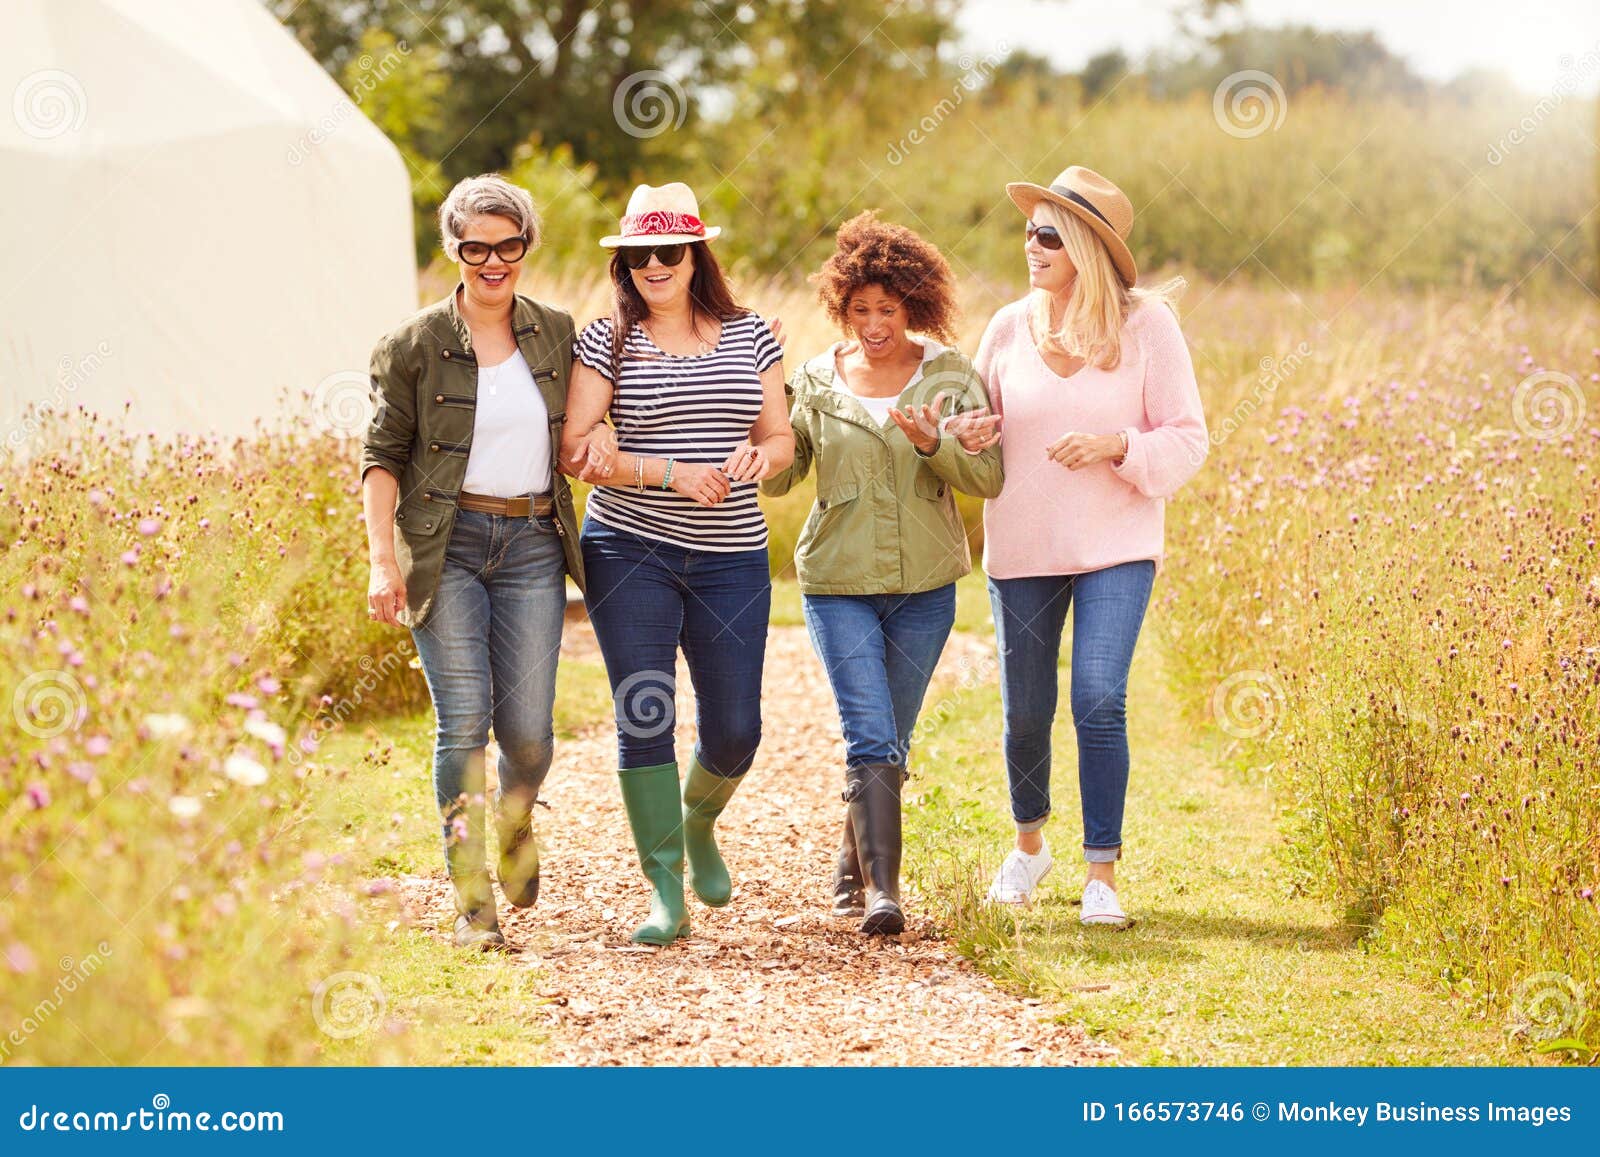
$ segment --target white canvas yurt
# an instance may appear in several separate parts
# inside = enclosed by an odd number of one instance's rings
[[[0,24],[0,171],[0,442],[0,455],[28,437],[23,414],[30,403],[120,415],[126,402],[134,431],[240,433],[278,408],[282,392],[319,391],[320,405],[345,413],[332,423],[352,425],[351,394],[362,392],[369,353],[376,339],[417,307],[409,174],[397,150],[257,0],[6,0]]]

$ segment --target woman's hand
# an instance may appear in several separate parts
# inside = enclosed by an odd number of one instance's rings
[[[571,474],[580,480],[593,483],[609,477],[614,467],[617,449],[617,444],[614,429],[602,421],[579,441],[568,455]]]
[[[731,484],[720,467],[679,461],[674,463],[670,486],[673,490],[705,507],[713,507],[725,499],[731,491]]]
[[[731,453],[722,466],[722,470],[732,481],[743,482],[757,482],[772,476],[776,471],[768,455],[761,447],[745,441]]]
[[[955,415],[948,423],[946,431],[956,438],[966,452],[975,454],[1000,443],[1000,416],[990,412],[986,406]]]
[[[915,448],[925,455],[931,455],[937,450],[940,438],[941,408],[946,396],[942,390],[931,402],[918,406],[909,406],[902,410],[897,407],[889,409],[889,416],[912,443]]]
[[[394,558],[385,558],[372,561],[368,595],[369,619],[391,626],[399,625],[397,615],[407,607],[406,587],[398,566]]]
[[[785,341],[783,325],[780,317],[774,316],[769,323],[769,328],[775,341],[780,348],[784,347]]]
[[[1074,470],[1104,461],[1121,459],[1124,453],[1121,434],[1098,435],[1070,432],[1045,448],[1048,457],[1069,469]]]

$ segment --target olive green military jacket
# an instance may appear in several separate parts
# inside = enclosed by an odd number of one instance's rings
[[[924,592],[956,580],[971,570],[970,550],[953,490],[992,499],[1004,483],[999,446],[969,455],[949,433],[942,433],[934,454],[923,456],[890,418],[880,425],[850,392],[836,387],[833,349],[798,367],[790,379],[791,421],[796,447],[792,466],[760,484],[763,494],[781,497],[816,467],[817,496],[796,546],[795,565],[803,593],[856,595]],[[943,392],[942,413],[947,416],[990,405],[983,382],[969,359],[955,349],[939,348],[924,364],[922,377],[907,387],[896,403],[900,408],[930,404]]]
[[[395,521],[395,554],[406,586],[408,606],[401,620],[411,627],[421,627],[429,612],[443,569],[446,546],[453,524],[473,437],[479,371],[468,329],[452,292],[448,298],[420,311],[377,344],[369,368],[378,408],[364,435],[360,473],[379,465],[399,479],[399,490]],[[569,313],[518,294],[511,317],[515,340],[529,367],[548,411],[552,461],[560,454],[575,328]],[[569,481],[552,466],[553,521],[561,538],[568,572],[581,589],[584,579],[576,516]]]

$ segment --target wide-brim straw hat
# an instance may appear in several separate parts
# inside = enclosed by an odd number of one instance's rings
[[[1048,187],[1025,182],[1007,183],[1006,192],[1025,215],[1031,216],[1033,209],[1042,199],[1078,216],[1093,230],[1108,250],[1117,269],[1127,285],[1132,286],[1137,280],[1136,262],[1126,242],[1134,220],[1134,212],[1130,200],[1115,184],[1097,172],[1081,166],[1071,166],[1058,175]]]
[[[721,227],[706,227],[701,220],[696,197],[687,184],[675,182],[658,187],[642,183],[634,189],[620,223],[620,233],[601,238],[600,245],[608,248],[709,241],[720,235]]]

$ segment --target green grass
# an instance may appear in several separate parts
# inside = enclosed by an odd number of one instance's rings
[[[1082,886],[1075,752],[1064,670],[1052,788],[1055,819],[1048,831],[1057,862],[1038,903],[1023,911],[992,908],[980,900],[1011,838],[1000,741],[1002,726],[997,687],[988,685],[928,700],[945,708],[916,756],[921,794],[908,808],[908,870],[924,902],[959,947],[1003,984],[1059,1006],[1063,1018],[1118,1046],[1126,1062],[1140,1064],[1474,1064],[1519,1062],[1479,1003],[1422,973],[1342,921],[1328,902],[1300,894],[1279,855],[1278,811],[1265,773],[1222,765],[1216,744],[1184,723],[1165,680],[1157,639],[1146,633],[1130,683],[1130,737],[1134,758],[1118,887],[1137,923],[1126,931],[1081,926],[1074,902]]]

